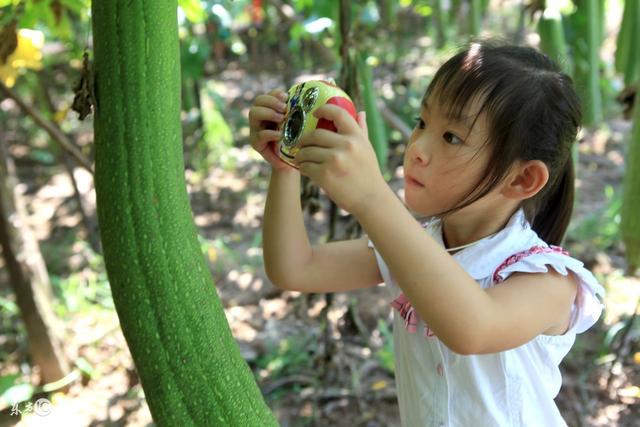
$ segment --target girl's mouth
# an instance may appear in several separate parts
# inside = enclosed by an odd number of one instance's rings
[[[425,186],[410,176],[406,175],[405,178],[405,184],[408,185],[418,187],[423,187]]]

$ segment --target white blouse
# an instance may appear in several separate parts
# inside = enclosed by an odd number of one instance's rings
[[[492,287],[515,272],[548,272],[548,265],[563,275],[573,272],[580,280],[569,329],[563,336],[540,335],[527,343],[516,348],[498,353],[478,355],[460,355],[447,348],[417,315],[402,292],[381,256],[370,240],[368,246],[374,248],[379,268],[394,308],[393,332],[396,370],[395,374],[401,420],[404,427],[439,426],[464,427],[501,426],[562,426],[566,425],[554,401],[562,383],[559,365],[572,346],[577,333],[584,332],[597,321],[602,311],[603,288],[581,262],[571,257],[561,248],[547,245],[533,230],[520,208],[500,232],[452,255],[457,262],[484,288]],[[426,231],[444,247],[440,220],[435,218],[423,224]]]

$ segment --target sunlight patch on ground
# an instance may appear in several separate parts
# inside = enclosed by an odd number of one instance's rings
[[[199,227],[209,227],[221,221],[222,219],[222,214],[219,212],[205,212],[194,217],[195,224]]]
[[[236,339],[243,341],[251,342],[257,338],[257,329],[250,323],[252,318],[255,316],[255,310],[250,310],[242,306],[234,306],[224,310],[233,334]]]
[[[255,193],[248,196],[246,204],[242,208],[238,210],[233,220],[234,223],[242,226],[259,227],[261,226],[261,220],[263,213],[266,200],[266,195],[261,193]]]
[[[624,315],[631,315],[636,306],[637,301],[640,296],[640,279],[631,277],[622,277],[619,271],[606,277],[605,285],[607,292],[605,299],[605,324],[610,325],[618,321]]]
[[[249,290],[249,288],[252,283],[254,277],[252,273],[246,272],[240,272],[236,269],[232,269],[229,273],[227,277],[230,281],[236,283],[239,288],[243,290]],[[261,288],[261,283],[260,286]]]
[[[286,300],[280,298],[276,298],[274,299],[265,299],[261,300],[259,304],[261,313],[265,319],[272,317],[278,319],[282,319],[286,317],[290,310]]]

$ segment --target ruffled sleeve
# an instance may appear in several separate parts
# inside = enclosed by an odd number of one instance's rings
[[[542,273],[548,272],[550,266],[559,273],[566,276],[571,272],[578,278],[579,282],[576,298],[574,302],[568,333],[582,333],[588,329],[597,322],[603,310],[604,289],[590,271],[585,268],[582,262],[569,256],[563,249],[553,247],[538,251],[534,250],[527,253],[516,254],[508,259],[495,271],[493,279],[495,283],[499,283],[515,272]]]

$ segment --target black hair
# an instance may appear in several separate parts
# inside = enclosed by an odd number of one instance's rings
[[[531,47],[513,45],[497,39],[470,41],[440,67],[427,88],[425,100],[431,95],[451,118],[460,119],[471,100],[480,99],[481,105],[473,123],[483,111],[487,117],[488,134],[487,141],[490,152],[490,159],[479,183],[452,208],[437,215],[443,217],[473,203],[487,194],[504,179],[515,161],[541,160],[549,170],[549,181],[536,195],[520,202],[526,217],[540,238],[549,244],[560,245],[568,227],[573,209],[575,189],[575,176],[572,155],[572,146],[576,139],[582,118],[581,106],[570,77],[564,73],[556,63],[544,54]]]

